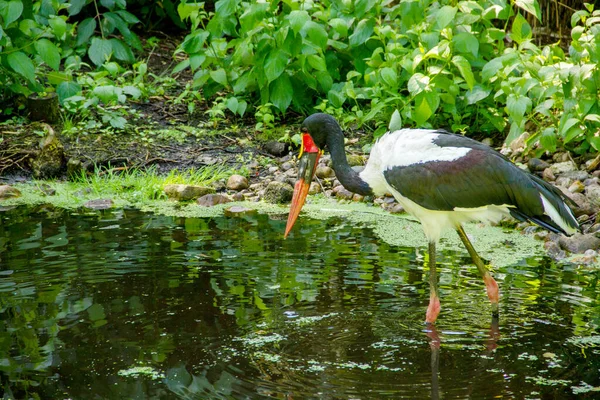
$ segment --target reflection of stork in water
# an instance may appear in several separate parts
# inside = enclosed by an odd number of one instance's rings
[[[426,335],[429,339],[429,344],[431,351],[431,399],[436,400],[440,399],[439,376],[439,364],[441,339],[435,325],[430,323],[425,331]],[[484,353],[487,357],[483,359],[486,360],[493,352],[497,347],[497,342],[500,338],[499,327],[499,322],[497,317],[493,316],[489,331],[489,334],[486,343],[486,349]],[[487,370],[487,362],[482,366],[483,371]],[[469,396],[471,393],[471,388],[469,388]]]
[[[573,203],[561,191],[535,176],[521,170],[495,150],[474,140],[440,130],[404,129],[386,133],[374,144],[366,168],[359,174],[348,165],[345,154],[343,132],[335,119],[327,114],[314,114],[305,119],[302,126],[303,134],[299,172],[285,233],[286,237],[294,225],[304,203],[322,149],[327,146],[331,154],[332,165],[341,184],[352,192],[366,195],[391,193],[406,211],[420,220],[429,243],[430,299],[425,322],[434,323],[440,311],[435,258],[436,244],[444,230],[455,229],[483,278],[492,307],[493,316],[498,314],[498,285],[473,247],[462,226],[466,221],[497,221],[508,215],[522,221],[531,221],[553,232],[571,234],[578,230],[579,226],[567,203]]]

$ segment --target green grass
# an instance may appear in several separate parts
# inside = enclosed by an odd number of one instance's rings
[[[93,174],[88,174],[84,171],[80,175],[73,177],[71,183],[75,192],[82,191],[90,193],[97,197],[116,197],[134,203],[156,200],[165,199],[164,186],[170,184],[181,184],[208,185],[215,181],[227,178],[236,171],[222,165],[208,166],[198,169],[192,169],[183,171],[172,170],[166,175],[161,175],[153,168],[144,170],[134,169],[106,168],[97,168]]]

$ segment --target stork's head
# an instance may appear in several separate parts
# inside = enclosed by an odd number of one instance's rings
[[[301,148],[299,156],[299,166],[298,179],[295,185],[293,197],[284,236],[287,237],[295,222],[303,206],[320,157],[327,142],[327,137],[334,127],[340,128],[334,118],[326,114],[318,113],[306,118],[302,124],[302,139]]]

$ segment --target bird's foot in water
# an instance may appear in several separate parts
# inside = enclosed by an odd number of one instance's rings
[[[495,280],[490,274],[486,274],[483,279],[486,286],[487,294],[492,306],[492,314],[497,317],[499,313],[499,286]]]
[[[441,309],[441,304],[439,299],[436,294],[431,294],[430,299],[429,305],[427,309],[426,316],[426,323],[429,324],[434,324],[436,320]]]

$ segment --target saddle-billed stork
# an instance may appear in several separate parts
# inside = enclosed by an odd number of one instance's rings
[[[419,219],[429,243],[430,299],[426,314],[426,323],[434,323],[440,311],[436,271],[436,244],[444,230],[455,229],[483,278],[491,302],[493,315],[498,316],[499,289],[496,282],[473,247],[461,224],[469,221],[496,222],[509,215],[521,221],[531,221],[555,233],[572,234],[579,230],[579,225],[568,204],[576,205],[558,189],[539,178],[520,169],[502,155],[488,146],[469,138],[441,130],[415,129],[402,129],[386,133],[373,146],[366,167],[359,174],[348,165],[344,149],[344,135],[338,123],[331,115],[317,113],[306,118],[302,125],[302,143],[299,166],[299,177],[296,183],[285,232],[286,238],[292,228],[304,203],[322,149],[327,146],[331,154],[332,166],[340,183],[350,191],[363,195],[383,195],[390,192],[407,212]]]

